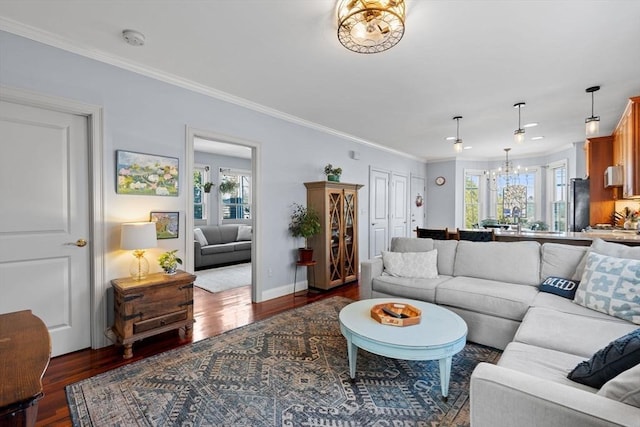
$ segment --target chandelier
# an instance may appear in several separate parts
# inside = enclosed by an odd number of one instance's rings
[[[512,148],[504,148],[505,154],[505,161],[502,167],[499,168],[497,173],[494,172],[490,174],[486,172],[488,184],[490,191],[497,192],[502,187],[502,220],[506,223],[511,223],[513,224],[520,223],[522,218],[526,218],[527,196],[527,185],[520,185],[520,167],[514,167],[512,163],[509,159],[509,153]],[[498,181],[502,178],[504,185],[500,186]]]
[[[337,13],[338,21],[338,38],[342,45],[352,51],[359,53],[376,53],[385,51],[396,45],[404,35],[405,5],[404,0],[340,0]]]

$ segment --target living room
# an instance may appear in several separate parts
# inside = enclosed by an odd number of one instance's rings
[[[217,45],[215,53],[199,47],[187,58],[189,33],[211,20],[195,21],[203,12],[192,4],[189,18],[180,16],[181,8],[154,11],[146,2],[109,7],[102,3],[52,2],[3,2],[0,6],[0,82],[3,94],[11,99],[37,99],[41,106],[55,103],[88,118],[90,139],[84,176],[88,201],[86,234],[72,233],[64,242],[85,238],[91,243],[86,249],[87,284],[74,304],[87,306],[84,319],[88,326],[75,348],[99,348],[112,344],[105,335],[113,316],[107,295],[113,279],[129,276],[130,252],[119,249],[121,223],[147,221],[151,211],[180,212],[180,237],[161,241],[147,255],[153,271],[161,271],[155,260],[162,252],[177,249],[184,260],[183,268],[190,271],[193,261],[188,173],[194,167],[193,140],[199,136],[251,148],[256,207],[252,302],[264,302],[293,292],[295,255],[301,243],[287,232],[292,204],[306,202],[305,182],[325,180],[323,168],[328,162],[343,168],[342,182],[366,185],[359,193],[359,260],[369,259],[370,169],[424,178],[425,226],[463,227],[463,170],[493,170],[503,163],[503,148],[513,145],[513,130],[519,127],[514,103],[526,100],[522,122],[539,121],[538,130],[556,144],[542,151],[529,139],[513,157],[523,165],[544,165],[566,158],[570,177],[584,177],[584,119],[591,114],[591,98],[584,89],[597,83],[603,87],[595,95],[595,112],[601,116],[601,134],[611,134],[629,97],[640,95],[637,55],[630,54],[638,37],[635,2],[561,2],[556,6],[519,2],[515,5],[492,2],[480,6],[464,1],[449,8],[439,2],[409,2],[404,39],[387,52],[364,56],[345,50],[337,40],[333,2],[267,2],[259,10],[273,21],[267,24],[253,14],[243,21],[247,5],[218,2],[208,11],[219,20],[244,22],[231,30],[221,26],[217,38],[192,37],[200,43]],[[178,197],[120,195],[116,192],[116,149],[178,158],[181,178]],[[314,39],[301,42],[288,55],[274,47],[291,45],[291,29],[271,41],[262,34],[264,26],[286,27],[291,23],[278,21],[279,8],[288,9],[285,18],[313,27]],[[7,291],[0,304],[0,313],[26,307],[32,295],[41,294],[41,285]],[[71,310],[62,279],[40,304]],[[457,131],[452,116],[462,115],[459,130],[465,144],[474,146],[456,159],[449,137]],[[18,197],[14,188],[8,205],[39,208],[47,186],[31,198]],[[267,104],[264,86],[295,94],[285,103]],[[186,21],[184,32],[163,29],[172,20],[156,19],[153,14],[172,13]],[[136,29],[146,36],[145,46],[131,46],[122,39],[122,29]],[[464,80],[442,83],[434,79],[461,67],[471,70]],[[490,81],[478,77],[488,61],[504,71]],[[220,75],[231,85],[218,88],[198,80],[207,74]],[[303,110],[315,106],[332,120],[314,122]],[[497,128],[480,140],[475,130],[485,120]],[[572,128],[570,136],[557,139],[548,132],[552,126]],[[327,55],[338,59],[322,72],[322,64],[303,62]],[[483,43],[478,35],[496,25],[502,28],[487,41]],[[37,174],[24,178],[30,189],[47,180]],[[164,53],[168,68],[145,57]],[[43,283],[46,271],[30,272],[33,283]],[[339,93],[328,91],[341,80],[352,82]],[[63,323],[62,314],[48,309],[53,324]],[[365,103],[355,94],[380,91]],[[27,237],[20,244],[26,254],[34,244]],[[259,58],[258,63],[241,63],[239,56]],[[536,43],[547,30],[556,38]],[[36,158],[33,164],[47,168],[46,159]],[[560,104],[565,113],[545,113]],[[435,55],[436,44],[444,44],[440,58]],[[439,176],[448,178],[442,187],[434,183]],[[74,351],[59,349],[56,343],[53,355]],[[428,26],[437,27],[439,34],[426,33]],[[170,41],[174,31],[186,39]],[[432,104],[426,112],[417,107],[424,103]],[[234,45],[234,33],[245,35]],[[599,53],[590,65],[592,48]],[[241,71],[250,77],[233,80]],[[438,12],[451,19],[445,25]],[[201,61],[208,67],[193,71]],[[285,81],[275,77],[287,70]],[[64,251],[81,249],[64,245]],[[26,212],[15,208],[15,217]],[[538,54],[547,60],[537,64]],[[289,110],[299,103],[304,109]],[[25,160],[7,153],[7,158]],[[529,136],[538,131],[526,128]]]

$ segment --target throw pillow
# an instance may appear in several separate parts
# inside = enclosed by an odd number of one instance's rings
[[[437,250],[425,252],[392,252],[384,251],[382,252],[384,271],[388,274],[396,277],[417,278],[434,278],[438,277],[437,264]]]
[[[544,292],[555,294],[565,298],[573,300],[578,287],[579,281],[573,281],[573,280],[556,277],[548,277],[541,283],[539,287],[539,291]]]
[[[605,383],[601,389],[596,393],[598,394],[617,401],[640,408],[640,363],[632,368],[628,369],[612,379]]]
[[[239,224],[238,229],[236,241],[243,241],[252,240],[252,226],[240,225]]]
[[[589,253],[594,252],[603,255],[621,258],[640,260],[640,247],[631,247],[627,245],[605,241],[599,238],[593,240],[592,244],[585,255],[580,262],[573,277],[573,280],[580,280],[583,274],[587,259]]]
[[[194,237],[196,241],[198,241],[201,246],[207,246],[208,242],[201,229],[199,228],[195,228],[194,231]]]
[[[601,312],[635,323],[640,325],[640,261],[601,255],[590,251],[582,280],[575,295],[574,302],[585,307]]]
[[[640,328],[610,343],[605,347],[594,354],[588,361],[584,361],[578,364],[567,376],[570,380],[595,388],[599,389],[608,381],[640,363]]]

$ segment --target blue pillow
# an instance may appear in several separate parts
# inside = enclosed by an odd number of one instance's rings
[[[546,292],[558,295],[562,297],[567,298],[573,300],[577,289],[580,282],[569,279],[567,279],[556,277],[549,277],[540,284],[539,289],[542,292]]]
[[[597,352],[587,361],[579,363],[567,376],[570,380],[595,388],[599,389],[607,382],[628,369],[640,364],[640,327],[634,331],[612,342],[602,349]]]

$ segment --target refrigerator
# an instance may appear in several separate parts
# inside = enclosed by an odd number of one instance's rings
[[[569,231],[579,232],[587,228],[590,224],[590,202],[589,179],[574,178],[570,180],[570,206]]]

